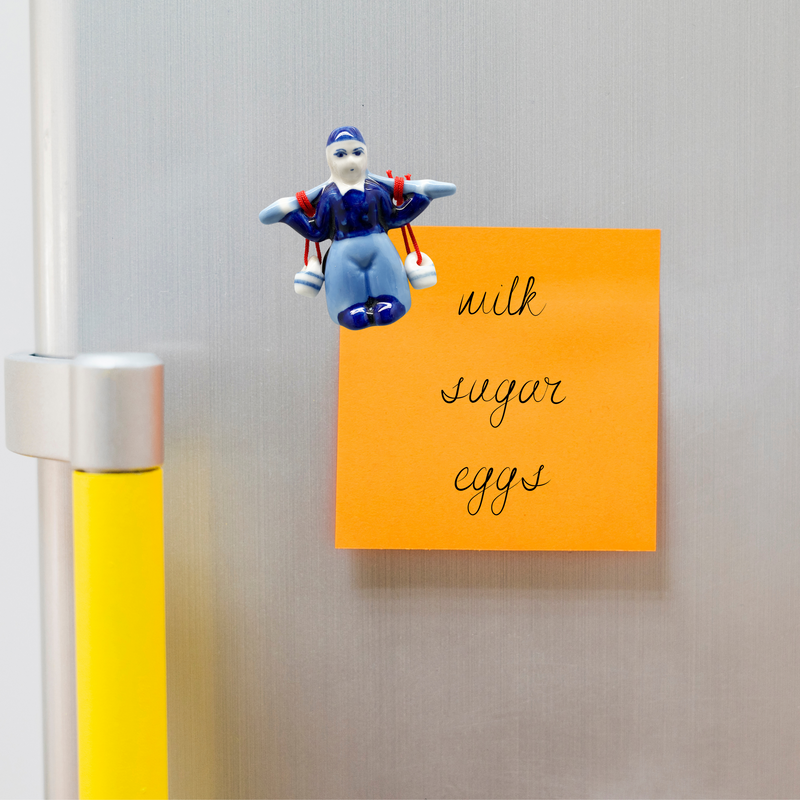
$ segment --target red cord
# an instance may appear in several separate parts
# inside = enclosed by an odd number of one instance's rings
[[[310,245],[310,240],[306,239],[305,241],[304,260],[304,265],[308,267],[308,260]],[[320,247],[319,243],[315,242],[316,252],[318,260],[322,263],[322,256]]]
[[[300,206],[305,213],[309,217],[313,217],[315,213],[315,210],[304,191],[299,191],[301,192],[296,193],[296,198]]]
[[[391,170],[387,170],[387,176],[394,179],[394,187],[393,196],[396,206],[400,206],[403,204],[404,200],[403,192],[405,179],[411,179],[408,175],[404,178],[400,176],[393,176]]]
[[[401,227],[407,255],[411,254],[406,233],[407,228],[412,240],[417,257],[416,262],[418,266],[422,266],[422,258],[420,249],[410,224]],[[401,206],[404,201],[403,193],[404,185],[404,180],[411,180],[411,174],[406,174],[405,179],[400,176],[394,176],[394,188],[393,195],[396,206]],[[392,171],[387,169],[387,177],[392,178]]]
[[[315,210],[304,191],[296,192],[296,198],[301,208],[309,218],[313,217],[315,214]],[[310,241],[306,238],[304,256],[304,265],[308,266],[308,260]],[[320,248],[318,243],[315,243],[317,255],[321,263],[322,258]]]
[[[413,243],[417,256],[417,265],[422,266],[422,261],[421,252],[419,247],[415,236],[410,224],[405,227],[407,227]]]

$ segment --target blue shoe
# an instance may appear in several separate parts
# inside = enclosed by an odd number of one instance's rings
[[[363,304],[356,304],[339,313],[337,318],[340,325],[341,326],[351,330],[360,330],[367,327],[371,324],[371,314],[368,314],[367,307]]]
[[[405,315],[406,309],[404,305],[395,297],[388,295],[381,295],[376,298],[371,310],[375,325],[388,325],[397,321]]]

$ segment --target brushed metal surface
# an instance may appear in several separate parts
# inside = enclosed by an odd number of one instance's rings
[[[78,159],[76,237],[79,350],[152,350],[166,362],[166,521],[171,795],[179,797],[781,797],[800,793],[798,465],[797,269],[800,246],[799,5],[793,2],[412,2],[404,3],[143,0],[135,5],[74,0],[77,47],[75,100]],[[292,293],[303,244],[290,229],[263,229],[256,215],[270,201],[325,179],[324,137],[339,124],[356,124],[366,135],[373,172],[389,168],[458,184],[458,194],[426,211],[425,224],[661,228],[662,232],[661,414],[658,553],[337,552],[333,549],[337,337],[323,306]],[[381,431],[366,431],[364,447],[380,448]]]

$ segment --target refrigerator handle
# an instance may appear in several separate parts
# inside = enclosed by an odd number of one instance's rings
[[[76,675],[78,731],[78,777],[81,798],[167,797],[166,646],[165,636],[162,466],[163,462],[163,362],[152,354],[130,353],[83,354],[71,359],[19,354],[5,358],[6,438],[8,448],[23,455],[70,462],[73,472],[73,500]]]

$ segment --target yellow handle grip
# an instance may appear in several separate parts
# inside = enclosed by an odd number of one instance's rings
[[[158,468],[144,472],[98,474],[73,472],[76,647],[80,798],[166,798],[168,794],[167,755],[166,680],[162,470]]]

